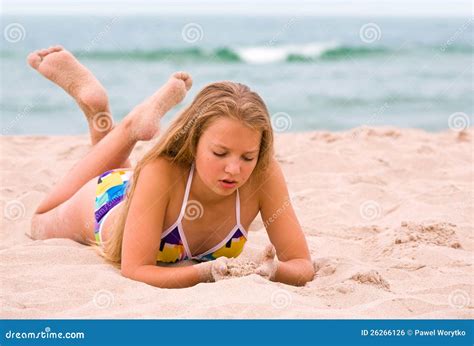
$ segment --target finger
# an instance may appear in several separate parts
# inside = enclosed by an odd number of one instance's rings
[[[219,256],[216,260],[216,262],[227,264],[229,262],[229,258],[222,256],[220,258]]]
[[[214,281],[219,281],[225,279],[228,275],[229,270],[228,269],[226,262],[224,258],[219,258],[215,260],[214,259],[212,266],[212,270],[211,270]]]
[[[264,262],[266,260],[272,259],[275,257],[276,253],[276,251],[273,245],[271,244],[270,244],[266,246],[264,251],[263,254],[263,258]]]
[[[225,274],[227,270],[227,268],[225,264],[221,263],[216,263],[215,270],[217,273],[221,274]]]
[[[270,273],[268,267],[264,265],[263,265],[259,267],[255,270],[255,273],[263,277],[268,277]]]
[[[228,269],[227,264],[227,258],[225,257],[219,257],[215,262],[215,269],[219,274],[223,274],[227,273]]]

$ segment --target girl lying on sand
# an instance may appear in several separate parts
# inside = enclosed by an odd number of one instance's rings
[[[201,282],[217,281],[229,276],[237,264],[247,238],[247,229],[260,212],[272,244],[265,249],[257,262],[247,266],[247,274],[255,273],[274,281],[301,286],[313,279],[314,271],[306,240],[290,202],[287,188],[282,171],[273,156],[273,134],[268,112],[263,100],[245,85],[227,81],[209,84],[200,91],[192,102],[174,121],[151,150],[132,169],[129,157],[137,141],[148,141],[158,135],[160,118],[183,99],[192,85],[191,75],[178,71],[154,94],[136,107],[118,125],[114,126],[105,89],[89,70],[84,67],[72,54],[59,46],[32,52],[28,57],[29,64],[72,96],[85,114],[88,121],[93,148],[59,182],[39,205],[33,217],[29,236],[34,239],[69,238],[84,244],[97,246],[105,259],[119,266],[123,276],[159,287],[175,288],[192,286]],[[165,265],[181,262],[192,259],[192,265]]]

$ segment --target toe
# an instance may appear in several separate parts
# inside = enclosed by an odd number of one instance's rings
[[[64,48],[60,45],[56,45],[49,48],[53,51],[51,52],[58,52],[64,50]]]
[[[173,78],[182,79],[184,80],[186,75],[186,72],[180,71],[176,72],[172,75]]]
[[[38,51],[38,55],[43,58],[44,57],[49,54],[49,53],[48,49],[42,49]]]
[[[42,60],[42,58],[36,53],[38,52],[33,52],[28,55],[27,60],[28,64],[32,67],[36,69],[38,68]]]
[[[186,72],[182,71],[180,71],[173,74],[174,79],[175,78],[180,79],[184,82],[185,82],[186,87],[189,91],[189,89],[192,85],[192,79],[190,74]]]
[[[47,49],[48,53],[48,54],[61,51],[62,49],[63,51],[63,47],[59,45],[54,45],[56,46],[52,46]]]
[[[189,74],[188,77],[185,81],[184,79],[185,85],[187,90],[191,90],[189,89],[191,88],[193,83],[192,78]]]

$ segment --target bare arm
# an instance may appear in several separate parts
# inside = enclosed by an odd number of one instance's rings
[[[162,288],[181,288],[193,286],[199,283],[212,281],[211,268],[211,264],[206,262],[184,267],[159,267],[155,265],[143,265],[136,268],[128,275],[123,275],[129,278],[146,283],[150,285]]]
[[[260,210],[262,218],[271,242],[275,248],[278,259],[273,265],[277,268],[272,270],[271,280],[293,285],[303,285],[307,282],[312,280],[314,276],[314,268],[311,259],[305,236],[298,221],[290,200],[285,180],[278,162],[273,160],[268,170],[267,176],[259,188],[259,192]],[[272,263],[274,259],[270,259]]]
[[[313,279],[314,275],[314,268],[312,262],[306,259],[293,259],[285,262],[279,261],[277,265],[277,270],[275,276],[272,280],[283,283],[296,286],[302,286]]]
[[[166,209],[169,201],[169,194],[176,182],[172,174],[170,163],[164,159],[160,159],[145,166],[140,173],[131,202],[125,226],[122,248],[121,275],[133,280],[140,281],[158,287],[174,288],[189,287],[212,279],[211,271],[212,263],[205,263],[184,267],[156,267],[156,258],[159,248]]]

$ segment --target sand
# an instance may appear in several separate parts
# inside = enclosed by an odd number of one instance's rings
[[[233,268],[234,277],[214,283],[205,283],[184,289],[161,289],[125,278],[90,248],[67,239],[31,240],[25,235],[34,209],[50,188],[90,148],[88,136],[10,136],[1,138],[2,166],[1,207],[3,211],[0,248],[1,268],[1,318],[344,318],[473,318],[473,236],[473,129],[433,133],[412,129],[362,127],[345,132],[276,133],[276,151],[288,184],[293,205],[306,235],[317,271],[315,279],[302,288],[271,282],[254,274],[241,276],[245,269]],[[260,217],[250,226],[249,239],[241,258],[244,265],[269,242]],[[133,151],[132,161],[136,162],[152,143],[143,143]]]

